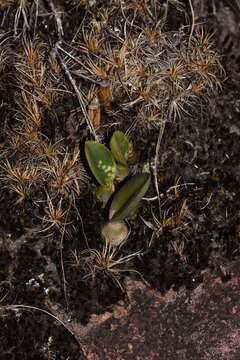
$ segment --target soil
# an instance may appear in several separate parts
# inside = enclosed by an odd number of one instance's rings
[[[23,8],[15,1],[4,0],[0,6],[0,68],[1,126],[0,159],[1,165],[0,218],[0,352],[3,359],[85,359],[84,352],[67,325],[73,321],[87,327],[92,317],[111,311],[119,300],[127,306],[130,300],[125,285],[126,281],[141,280],[148,288],[156,290],[163,296],[169,291],[176,291],[182,288],[192,291],[202,283],[206,270],[218,275],[222,282],[231,280],[231,272],[226,271],[228,263],[240,257],[240,199],[239,195],[240,169],[239,157],[240,117],[240,5],[238,0],[193,1],[195,29],[202,28],[212,34],[210,55],[216,57],[215,69],[205,73],[202,81],[206,86],[200,95],[192,92],[193,103],[181,104],[185,110],[175,114],[163,106],[161,121],[149,125],[138,116],[146,107],[154,106],[146,98],[135,106],[127,104],[137,99],[136,90],[126,89],[123,77],[114,88],[116,96],[106,105],[103,101],[97,110],[102,114],[100,124],[94,126],[101,141],[107,146],[114,130],[121,130],[127,133],[140,157],[139,162],[130,168],[130,176],[150,164],[152,183],[135,216],[127,220],[131,230],[128,240],[117,250],[116,259],[136,253],[128,262],[114,264],[111,270],[103,266],[104,259],[98,257],[103,250],[103,243],[100,239],[100,225],[107,221],[109,204],[104,209],[94,196],[97,186],[84,155],[84,142],[94,137],[86,123],[64,64],[68,66],[81,92],[89,117],[89,90],[102,84],[102,78],[89,72],[90,81],[83,78],[82,67],[91,65],[76,62],[85,60],[86,48],[77,53],[74,49],[97,26],[106,22],[104,32],[111,32],[111,46],[117,46],[122,33],[112,36],[112,29],[123,26],[123,22],[135,22],[130,31],[138,32],[148,24],[152,31],[156,22],[152,2],[145,8],[139,5],[140,1],[131,1],[131,6],[115,6],[116,2],[74,0],[62,1],[27,1]],[[166,34],[165,41],[171,43],[178,36],[184,45],[191,41],[192,16],[188,1],[169,1],[168,13],[164,15],[165,1],[156,1],[162,17],[166,15],[161,31]],[[51,169],[45,169],[50,163],[36,152],[44,141],[55,145],[54,161],[78,149],[82,160],[72,168],[75,178],[69,177],[67,186],[57,192],[53,185]],[[26,196],[17,192],[6,161],[13,167],[28,169],[30,165],[38,170]],[[39,64],[47,64],[42,77],[34,80],[25,59],[30,41],[40,43],[37,58],[32,62],[40,75]],[[55,9],[59,11],[64,33],[61,47],[66,50],[50,61],[50,54],[60,37]],[[58,205],[64,209],[64,222],[54,222],[49,213],[51,203],[57,209]],[[27,104],[36,114],[39,110],[41,121],[29,129]],[[163,132],[159,151],[156,157],[156,145],[161,131]],[[109,23],[102,18],[104,9],[108,9]],[[91,56],[93,60],[102,56],[100,49]],[[23,89],[32,101],[30,106],[22,94]],[[180,45],[176,43],[171,50],[176,55]],[[79,33],[81,40],[72,41]],[[66,54],[74,54],[75,61]],[[146,82],[154,78],[154,72]],[[186,80],[180,79],[182,87]],[[157,158],[157,167],[153,164]]]

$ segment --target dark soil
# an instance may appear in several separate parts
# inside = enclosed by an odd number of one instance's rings
[[[128,219],[131,232],[127,242],[120,248],[117,256],[126,256],[140,251],[130,262],[115,266],[116,272],[94,268],[89,269],[86,265],[90,255],[88,249],[95,249],[101,253],[103,246],[99,233],[101,224],[107,220],[108,206],[104,209],[95,199],[96,183],[88,167],[83,150],[85,141],[93,138],[86,124],[76,95],[62,66],[61,59],[69,66],[80,90],[87,110],[89,105],[88,90],[104,79],[89,74],[90,81],[76,75],[86,64],[79,64],[62,52],[55,65],[49,60],[51,51],[60,37],[51,3],[60,11],[64,33],[62,47],[80,62],[85,59],[86,49],[75,53],[74,47],[82,45],[84,30],[88,36],[96,21],[102,24],[103,9],[109,9],[109,20],[104,26],[104,36],[111,38],[111,46],[117,46],[125,21],[136,24],[127,31],[141,33],[140,28],[155,28],[158,17],[149,14],[145,8],[137,5],[142,1],[128,1],[133,4],[122,9],[115,2],[74,0],[62,1],[27,1],[23,9],[13,1],[4,0],[0,6],[0,89],[1,105],[0,160],[1,164],[0,219],[0,359],[85,359],[72,333],[48,313],[53,313],[60,320],[62,311],[67,317],[66,322],[76,321],[86,326],[92,315],[111,311],[118,300],[129,301],[124,284],[127,278],[141,280],[164,295],[169,289],[178,290],[181,286],[193,291],[202,281],[204,270],[209,269],[226,282],[232,277],[224,268],[232,260],[240,257],[240,199],[239,194],[240,172],[239,154],[240,150],[240,5],[238,0],[193,1],[195,24],[201,24],[205,31],[212,33],[213,48],[219,62],[211,75],[220,84],[208,85],[194,103],[187,103],[183,111],[175,116],[163,107],[165,127],[159,150],[156,179],[152,168],[152,183],[134,218]],[[154,163],[157,142],[162,122],[150,125],[139,116],[144,107],[152,106],[147,98],[135,106],[124,106],[137,98],[135,91],[118,84],[114,89],[116,95],[110,105],[101,104],[101,122],[96,131],[106,145],[115,129],[127,131],[135,149],[141,153],[139,163],[131,168],[131,174],[137,171],[141,172],[144,165]],[[75,178],[60,194],[50,185],[52,178],[45,165],[51,163],[36,154],[40,143],[45,141],[56,145],[56,157],[79,148],[81,161],[77,165]],[[175,35],[187,31],[179,41],[187,45],[192,19],[188,1],[180,1],[181,7],[170,1],[168,14],[161,31],[166,34],[167,41],[173,41]],[[27,169],[30,165],[38,169],[38,174],[26,196],[22,197],[13,189],[14,181],[9,178],[6,169],[6,160],[14,167],[20,166]],[[43,86],[30,78],[24,58],[30,40],[40,45],[38,62],[46,65]],[[29,127],[21,89],[34,100],[41,117],[40,124]],[[66,214],[65,223],[55,227],[47,216],[49,208],[49,198],[52,205],[57,207],[60,201]],[[75,188],[81,169],[85,170],[85,181],[79,182],[80,192]],[[94,50],[89,58],[94,60],[102,56],[102,50]],[[164,15],[164,1],[156,1],[162,19]],[[159,185],[160,205],[157,198],[155,179]],[[114,33],[114,27],[120,27],[119,34]],[[16,309],[17,305],[31,306]],[[72,38],[81,35],[75,43]],[[171,52],[179,49],[178,43]],[[149,1],[150,13],[154,11]]]

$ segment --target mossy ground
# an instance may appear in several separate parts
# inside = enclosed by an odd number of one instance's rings
[[[0,265],[0,287],[2,302],[0,348],[3,359],[60,359],[80,357],[74,338],[69,334],[69,348],[59,347],[67,331],[42,312],[6,312],[3,307],[15,304],[25,304],[51,311],[55,305],[66,312],[69,317],[86,325],[92,315],[108,311],[119,300],[129,301],[123,289],[126,277],[141,279],[163,294],[171,288],[178,290],[182,285],[191,290],[201,282],[206,269],[217,272],[224,282],[232,275],[225,272],[225,263],[239,256],[240,247],[239,228],[239,173],[240,56],[239,5],[237,1],[221,1],[213,8],[207,0],[194,4],[196,27],[189,41],[191,14],[187,1],[170,1],[167,15],[162,1],[150,2],[133,1],[117,3],[117,1],[52,1],[5,1],[0,7],[1,32],[0,75],[1,118]],[[141,203],[137,217],[128,220],[132,231],[126,244],[120,248],[115,260],[134,253],[142,252],[128,263],[114,267],[122,272],[103,271],[102,244],[99,235],[99,226],[107,219],[107,210],[94,200],[95,182],[87,166],[83,151],[84,141],[94,138],[94,132],[106,145],[115,128],[126,132],[141,155],[139,163],[131,172],[140,171],[146,163],[151,163],[154,176],[154,161],[159,131],[165,126],[158,156],[156,176],[146,197]],[[69,77],[64,68],[64,63],[75,80],[93,127],[90,131]],[[59,11],[64,33],[59,56],[52,53],[60,36],[54,9]],[[90,111],[96,99],[101,103],[95,114]],[[161,205],[156,198],[156,187],[154,181],[158,184]],[[16,327],[19,336],[12,340]],[[100,251],[96,256],[89,249]]]

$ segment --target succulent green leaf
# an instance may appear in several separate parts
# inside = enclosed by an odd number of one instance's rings
[[[85,141],[85,154],[90,168],[93,174],[100,185],[108,185],[112,183],[115,177],[116,171],[116,164],[114,158],[112,154],[103,144],[93,141]]]
[[[109,215],[109,219],[113,221],[122,220],[129,216],[132,212],[137,206],[139,202],[146,192],[150,184],[150,174],[146,173],[138,174],[132,177],[116,194],[113,199],[110,209]]]
[[[127,137],[128,136],[125,136],[123,132],[119,131],[115,131],[112,136],[110,142],[110,148],[112,153],[114,157],[119,163],[123,165],[127,165],[127,162],[129,150],[129,141]]]

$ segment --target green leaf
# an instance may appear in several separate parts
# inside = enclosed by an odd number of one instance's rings
[[[119,164],[117,164],[116,167],[116,179],[119,183],[121,181],[128,176],[129,172],[129,168],[127,166]]]
[[[103,144],[93,141],[85,141],[85,154],[90,168],[93,174],[100,185],[108,185],[112,183],[115,177],[116,171],[116,164],[112,154]]]
[[[109,215],[109,219],[113,221],[122,220],[129,216],[136,207],[141,199],[145,194],[149,187],[151,178],[149,173],[144,173],[142,174],[138,174],[134,176],[118,191],[114,197],[110,208]]]
[[[129,150],[129,141],[127,137],[128,136],[125,136],[123,132],[119,131],[115,131],[112,136],[110,142],[110,148],[112,153],[114,157],[119,163],[123,165],[127,165],[127,162]]]

